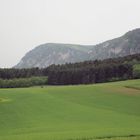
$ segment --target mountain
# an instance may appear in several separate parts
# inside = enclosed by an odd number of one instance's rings
[[[130,31],[125,34],[122,36],[118,38],[107,41],[103,43],[99,44],[95,46],[91,49],[90,54],[92,59],[103,59],[110,58],[119,57],[135,54],[140,53],[140,29],[137,29]]]
[[[52,64],[63,64],[68,62],[75,63],[73,62],[78,62],[86,60],[89,60],[89,56],[88,53],[91,49],[91,46],[85,46],[87,47],[80,45],[65,44],[51,43],[47,43],[49,44],[44,44],[37,47],[26,54],[19,63],[14,67],[18,68],[22,68],[39,67],[46,67]]]
[[[79,62],[87,60],[104,59],[108,58],[112,58],[130,55],[133,54],[140,53],[140,29],[137,29],[130,31],[118,38],[113,39],[96,45],[81,45],[69,44],[49,43],[41,45],[28,52],[15,67],[16,68],[25,68],[38,67],[43,68],[48,66],[52,64],[59,64],[70,63]]]

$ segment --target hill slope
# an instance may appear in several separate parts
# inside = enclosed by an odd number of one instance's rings
[[[101,139],[107,137],[125,136],[130,136],[140,135],[140,90],[138,89],[140,86],[140,80],[133,80],[129,81],[101,84],[82,86],[68,86],[40,88],[9,89],[0,89],[0,140],[42,140],[91,140],[96,137]]]
[[[32,50],[25,55],[22,59],[15,67],[18,68],[25,68],[38,67],[43,68],[41,67],[46,67],[52,64],[59,64],[70,63],[79,62],[83,61],[88,60],[102,59],[111,58],[129,55],[133,54],[140,53],[140,29],[135,29],[137,30],[130,31],[121,37],[111,40],[105,42],[97,45],[83,45],[65,44],[49,43],[41,45]]]

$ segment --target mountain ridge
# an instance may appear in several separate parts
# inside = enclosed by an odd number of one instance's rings
[[[132,30],[124,34],[123,36],[100,43],[96,45],[84,45],[64,43],[48,43],[42,44],[36,47],[32,50],[27,53],[15,67],[16,68],[28,68],[37,67],[42,68],[47,67],[52,64],[59,64],[72,63],[84,61],[89,60],[93,60],[97,59],[101,60],[103,59],[120,57],[128,55],[140,53],[140,28],[136,28],[138,29]]]

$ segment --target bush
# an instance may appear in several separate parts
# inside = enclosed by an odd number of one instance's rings
[[[133,67],[133,77],[136,78],[140,78],[140,64],[135,64]]]
[[[29,78],[19,78],[13,79],[7,80],[9,79],[6,80],[0,79],[0,88],[13,88],[24,87],[28,87],[40,85],[46,85],[48,80],[47,81],[47,77],[33,77]]]

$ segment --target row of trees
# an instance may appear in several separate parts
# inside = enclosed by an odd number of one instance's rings
[[[17,69],[13,68],[9,69],[0,69],[0,79],[4,79],[6,80],[2,82],[8,83],[15,82],[17,86],[18,80],[21,78],[28,78],[22,83],[29,83],[26,81],[30,81],[29,78],[34,77],[48,76],[48,84],[57,85],[76,84],[81,84],[96,83],[109,81],[113,80],[117,80],[135,78],[134,76],[135,74],[132,66],[140,62],[140,54],[136,54],[134,55],[123,57],[110,59],[102,60],[88,61],[77,63],[72,63],[60,65],[52,65],[46,68],[41,69],[37,68],[25,69]],[[10,80],[11,79],[14,79],[14,81]],[[21,82],[20,83],[19,81],[19,87]],[[2,85],[1,81],[0,85]],[[140,77],[136,77],[139,78],[140,78]]]
[[[57,67],[55,70],[49,71],[48,78],[48,84],[57,85],[77,84],[84,84],[95,83],[99,83],[109,81],[118,80],[129,79],[133,77],[133,70],[132,65],[128,64],[115,64],[111,63],[113,64],[101,65],[95,66],[91,66],[80,68],[80,69],[75,67],[74,69],[67,69],[57,70]]]
[[[70,64],[58,65],[52,65],[46,69],[46,70],[48,77],[48,84],[57,85],[77,84],[82,84],[97,83],[109,81],[123,80],[126,79],[137,78],[133,76],[135,75],[135,74],[133,70],[133,66],[138,63],[140,63],[140,54],[134,54],[136,55],[132,55],[124,57],[109,59],[103,60],[87,61],[79,63]]]
[[[21,69],[9,68],[11,69],[3,68],[5,69],[0,69],[0,78],[2,79],[6,79],[21,78],[27,78],[35,76],[42,76],[43,74],[42,75],[42,70],[38,68],[25,69]]]

